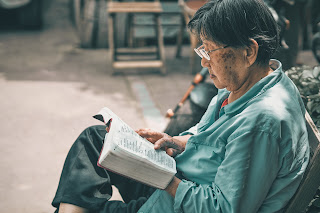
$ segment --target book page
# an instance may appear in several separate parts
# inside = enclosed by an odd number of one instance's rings
[[[173,173],[176,173],[176,165],[175,161],[171,156],[167,155],[165,151],[161,150],[154,150],[154,145],[150,142],[136,133],[136,132],[109,109],[105,107],[94,117],[102,121],[106,124],[112,119],[109,132],[106,136],[106,146],[110,147],[108,144],[113,144],[111,147],[118,146],[118,147],[132,155],[137,156],[138,160],[155,163],[154,164],[158,167],[168,170]],[[112,150],[116,152],[117,148]],[[103,151],[102,155],[105,153]]]
[[[113,134],[113,138],[114,142],[116,142],[118,146],[133,154],[137,155],[146,159],[160,166],[171,170],[175,170],[175,161],[173,158],[166,154],[166,152],[162,150],[155,150],[153,144],[144,138],[140,136],[133,130],[127,125],[124,123],[120,122],[117,126],[116,130]]]

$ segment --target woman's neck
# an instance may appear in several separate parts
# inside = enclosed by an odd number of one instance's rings
[[[250,74],[248,79],[236,90],[231,92],[228,99],[228,103],[230,103],[238,99],[243,95],[252,87],[259,81],[265,77],[273,72],[273,70],[268,66],[269,67],[252,66],[250,70],[249,69]]]

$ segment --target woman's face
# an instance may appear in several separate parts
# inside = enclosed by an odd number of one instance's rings
[[[225,88],[229,91],[237,91],[249,78],[250,73],[247,66],[247,61],[245,57],[245,48],[236,48],[228,47],[223,49],[222,49],[209,53],[210,60],[203,58],[201,61],[201,65],[208,68],[210,75],[210,77],[213,81],[215,85],[219,90]],[[204,40],[203,44],[206,51],[207,51],[222,47],[222,45],[218,45],[211,41]]]

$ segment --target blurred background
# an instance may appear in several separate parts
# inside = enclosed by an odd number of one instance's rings
[[[21,213],[41,213],[54,211],[50,204],[56,190],[65,157],[73,142],[83,129],[91,125],[101,124],[91,117],[105,106],[109,107],[133,128],[149,127],[160,131],[164,130],[170,121],[165,116],[168,108],[174,108],[186,92],[194,77],[201,69],[199,57],[194,57],[192,46],[199,44],[189,35],[184,25],[197,8],[205,2],[201,0],[179,1],[160,1],[162,10],[160,15],[162,34],[157,31],[149,12],[133,17],[125,13],[116,14],[114,29],[109,26],[108,2],[104,0],[0,0],[0,136],[1,153],[0,176],[0,212]],[[266,2],[275,9],[280,17],[279,22],[284,30],[282,47],[274,57],[281,60],[285,69],[298,76],[297,85],[302,77],[298,75],[308,70],[314,73],[313,77],[320,80],[320,73],[313,68],[319,64],[316,58],[317,53],[315,47],[320,44],[317,40],[320,10],[319,0],[271,1]],[[154,46],[160,33],[164,43],[164,59],[161,59],[167,73],[160,72],[156,67],[144,69],[136,68],[121,70],[115,73],[111,57],[113,53],[110,49],[109,36],[110,29],[116,32],[115,46],[123,48],[129,47],[136,48]],[[317,117],[320,113],[319,105],[314,104],[310,107],[317,113],[312,117]],[[319,83],[315,83],[314,93],[319,95]]]

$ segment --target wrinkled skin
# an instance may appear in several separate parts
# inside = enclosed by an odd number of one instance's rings
[[[136,130],[136,131],[139,135],[145,138],[149,141],[154,144],[154,148],[157,149],[161,149],[165,150],[167,154],[173,157],[183,152],[188,139],[189,139],[190,135],[184,136],[178,136],[172,137],[165,133],[158,132],[150,129],[145,128],[143,129]]]
[[[272,72],[268,65],[261,66],[255,63],[257,57],[259,46],[256,41],[252,39],[251,45],[247,47],[237,48],[229,47],[215,51],[210,53],[210,61],[202,57],[201,64],[202,66],[208,68],[209,73],[210,77],[217,88],[220,89],[226,88],[227,90],[231,92],[229,98],[229,103],[230,103],[241,97],[244,94],[257,82],[267,75]],[[203,44],[206,51],[224,46],[225,45],[220,45],[208,40],[203,40]]]

